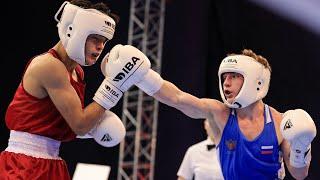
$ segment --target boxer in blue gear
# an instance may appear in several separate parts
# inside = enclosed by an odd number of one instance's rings
[[[290,110],[284,115],[270,106],[266,105],[262,100],[268,92],[271,73],[271,68],[267,60],[263,57],[256,54],[250,49],[244,49],[241,54],[232,54],[223,59],[220,65],[218,75],[220,92],[223,102],[214,99],[204,98],[198,98],[181,90],[176,86],[168,81],[162,79],[160,75],[151,69],[141,77],[139,77],[140,81],[136,85],[145,92],[159,101],[175,108],[192,118],[199,119],[208,119],[214,135],[216,137],[215,142],[218,146],[219,156],[224,178],[228,180],[239,179],[275,179],[282,178],[283,170],[281,167],[282,160],[284,160],[288,170],[293,177],[297,179],[303,179],[307,176],[311,158],[311,143],[316,134],[316,127],[311,117],[304,110]]]

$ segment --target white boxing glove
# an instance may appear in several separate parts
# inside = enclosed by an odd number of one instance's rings
[[[147,74],[151,66],[149,59],[138,49],[130,45],[123,45],[119,44],[114,46],[111,50],[103,59],[101,66],[102,73],[106,76],[106,78],[99,88],[95,95],[93,99],[101,105],[105,107],[106,109],[114,104],[116,104],[121,97],[124,91],[128,90],[131,86],[141,81],[143,77]]]
[[[115,77],[114,79],[123,79],[118,83],[122,83],[123,88],[126,90],[134,84],[146,93],[151,96],[161,88],[163,80],[159,74],[151,69],[151,65],[150,61],[147,56],[143,54],[140,50],[130,45],[116,45],[109,54],[109,58],[105,58],[103,62],[101,67],[102,71],[106,76]],[[126,62],[125,66],[122,68],[122,72],[120,73],[117,72],[112,64],[117,64],[122,61]],[[110,61],[105,67],[107,69],[103,68],[103,64],[105,64],[105,59],[115,60],[110,65]]]
[[[301,109],[297,109],[293,110],[290,110],[284,113],[283,118],[280,125],[280,130],[284,139],[288,140],[290,144],[290,165],[294,167],[299,168],[303,167],[310,163],[311,159],[311,143],[316,135],[316,128],[315,124],[313,120],[307,112]]]
[[[150,61],[147,56],[143,54],[140,50],[130,45],[128,45],[122,46],[118,45],[114,47],[119,49],[119,51],[121,55],[113,54],[110,51],[110,56],[108,56],[112,59],[116,59],[117,57],[120,59],[129,59],[135,57],[138,59],[142,59],[145,64],[141,66],[141,70],[138,72],[134,72],[133,70],[133,76],[135,76],[134,81],[130,81],[130,83],[124,83],[125,88],[129,88],[128,86],[132,86],[132,82],[143,91],[147,94],[151,96],[160,89],[163,83],[163,79],[161,77],[158,73],[151,69],[151,65]],[[124,67],[123,71],[122,76],[125,76],[126,71]],[[128,63],[127,66],[129,67],[133,67],[132,63]],[[121,78],[120,74],[118,74],[116,78]],[[107,66],[108,68],[112,68],[112,66]],[[128,75],[130,75],[129,72]],[[140,67],[135,67],[138,68]]]
[[[96,92],[94,97],[93,98],[94,102],[95,101],[106,109],[109,109],[117,104],[117,103],[121,98],[123,94],[123,90],[117,87],[116,84],[113,84],[112,79],[112,77],[110,77],[106,74],[107,64],[108,59],[111,59],[108,61],[113,62],[116,58],[114,54],[118,54],[119,48],[122,46],[117,45],[111,49],[110,53],[108,53],[103,59],[101,63],[101,70],[105,78]],[[110,58],[109,54],[112,53],[112,55]]]
[[[110,53],[107,54],[102,63],[101,69],[105,76],[110,78],[112,84],[119,88],[123,92],[129,89],[133,85],[141,80],[143,76],[147,73],[151,66],[151,64],[149,60],[141,51],[134,47],[130,45],[123,45],[119,44],[111,49]]]
[[[121,142],[124,139],[126,132],[125,128],[122,122],[118,116],[110,111],[105,111],[104,115],[101,118],[93,129],[85,135],[83,136],[76,136],[79,138],[92,138],[99,144],[105,147],[111,147],[115,146]]]
[[[93,98],[93,100],[102,106],[107,110],[108,110],[117,104],[117,103],[121,98],[123,94],[123,92],[111,83],[109,78],[105,78],[96,92]]]

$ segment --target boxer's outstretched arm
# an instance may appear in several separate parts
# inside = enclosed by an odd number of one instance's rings
[[[161,102],[177,109],[181,111],[192,118],[201,119],[209,119],[214,120],[223,118],[212,118],[215,116],[221,117],[222,112],[229,109],[224,104],[219,101],[211,99],[201,99],[182,91],[170,82],[163,80],[161,76],[158,73],[151,69],[151,64],[147,56],[146,56],[138,49],[130,45],[116,45],[115,48],[117,53],[113,56],[111,52],[109,58],[115,57],[116,61],[108,61],[106,67],[105,73],[112,77],[113,81],[117,81],[119,85],[128,83],[131,84],[121,91],[126,91],[131,85],[133,83],[146,93],[149,95],[154,97]]]
[[[122,92],[126,91],[134,84],[137,86],[149,95],[154,97],[161,102],[173,107],[181,111],[192,118],[201,119],[209,119],[213,120],[213,114],[215,115],[227,109],[225,105],[217,100],[207,99],[201,99],[182,91],[170,82],[163,80],[159,74],[151,69],[151,64],[147,56],[146,56],[138,49],[130,45],[123,45],[119,44],[112,48],[111,52],[106,56],[102,62],[102,73],[107,76],[108,85],[109,84],[116,87]],[[105,103],[100,103],[100,99],[104,100],[105,94],[108,90],[104,90],[101,94],[98,89],[94,100],[103,105]],[[105,89],[105,84],[103,83],[101,87]]]
[[[188,116],[192,118],[199,119],[204,119],[208,118],[212,119],[212,114],[211,113],[219,110],[219,108],[224,108],[223,104],[222,103],[218,101],[213,99],[199,98],[192,95],[188,93],[182,91],[176,86],[170,82],[164,80],[162,85],[160,89],[152,96],[161,102],[177,109],[181,111]]]
[[[177,87],[173,84],[169,82],[164,80],[161,88],[152,96],[161,102],[175,108],[179,110],[188,116],[192,118],[199,119],[208,119],[211,128],[215,138],[215,143],[219,143],[221,137],[221,133],[226,123],[226,118],[223,114],[227,114],[228,108],[224,104],[217,100],[213,99],[202,98],[198,98],[188,93],[182,91]]]
[[[106,79],[114,86],[122,92],[123,92],[130,88],[133,83],[150,96],[154,96],[158,100],[170,106],[177,108],[187,115],[193,118],[209,118],[210,110],[209,108],[215,108],[219,105],[224,105],[218,101],[206,99],[201,99],[179,90],[176,86],[169,82],[163,80],[159,74],[151,69],[151,64],[147,56],[146,56],[138,49],[130,45],[123,45],[119,44],[114,47],[104,60],[109,59],[108,61],[103,61],[101,66],[105,66],[101,71],[110,78]],[[105,103],[100,103],[100,99],[104,100],[106,90],[101,93],[96,94],[94,100],[103,105]],[[105,88],[105,84],[102,84],[101,88]]]

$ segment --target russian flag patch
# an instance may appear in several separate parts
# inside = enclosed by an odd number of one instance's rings
[[[273,152],[273,146],[272,145],[270,146],[261,146],[261,154],[265,154],[264,155],[268,154],[272,154]]]

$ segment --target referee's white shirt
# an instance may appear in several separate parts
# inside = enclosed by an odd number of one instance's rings
[[[217,156],[216,148],[213,148],[210,150],[207,149],[207,145],[214,144],[210,138],[209,137],[205,140],[200,142],[189,147],[186,153],[178,171],[177,175],[182,177],[185,179],[192,179],[194,175],[194,180],[224,180],[221,170],[219,162]]]

